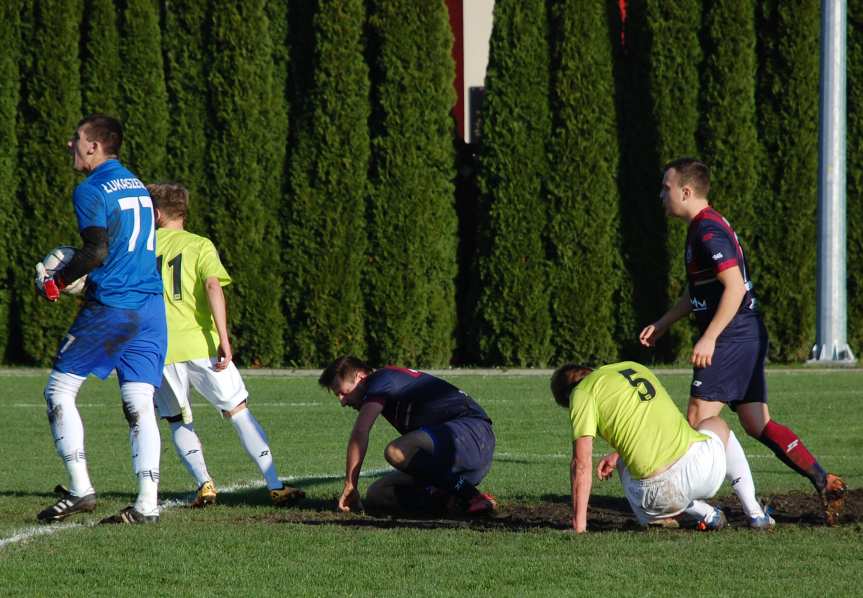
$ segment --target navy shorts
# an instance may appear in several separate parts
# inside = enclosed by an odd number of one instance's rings
[[[139,310],[110,307],[97,302],[89,302],[82,308],[72,326],[61,342],[53,366],[56,371],[85,377],[92,373],[103,380],[116,368],[120,384],[127,382],[142,382],[152,384],[156,389],[160,386],[167,346],[167,334],[164,302],[162,295],[152,295]]]
[[[495,437],[490,423],[486,420],[478,418],[460,418],[436,425],[419,428],[431,436],[434,443],[434,457],[448,461],[452,472],[457,473],[473,485],[478,485],[491,468],[495,444]]]
[[[749,341],[717,343],[714,352],[711,365],[706,368],[694,368],[690,396],[707,401],[719,401],[727,404],[735,412],[739,405],[747,403],[767,403],[767,389],[764,365],[769,343],[766,334],[761,334],[757,339]]]

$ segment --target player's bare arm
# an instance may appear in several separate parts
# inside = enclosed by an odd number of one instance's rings
[[[657,321],[645,327],[641,332],[639,338],[642,345],[649,347],[654,346],[656,342],[675,322],[688,315],[691,310],[691,303],[688,289],[685,289],[683,293],[676,303]]]
[[[582,436],[573,443],[573,455],[571,463],[572,505],[573,510],[572,521],[573,530],[577,533],[583,533],[587,531],[587,514],[589,498],[592,486],[592,473],[593,467],[592,460],[593,438],[589,436]]]
[[[362,509],[358,489],[359,474],[368,448],[370,430],[383,408],[383,404],[376,402],[365,402],[360,410],[349,438],[346,455],[346,472],[344,488],[338,502],[338,509],[345,512]]]
[[[607,480],[611,478],[615,469],[616,469],[620,456],[618,452],[613,452],[604,456],[600,461],[596,469],[597,477],[601,480]]]
[[[205,282],[205,288],[209,304],[213,317],[219,339],[218,356],[214,369],[218,371],[224,370],[232,360],[232,351],[227,329],[226,303],[221,284],[218,277],[208,277]]]
[[[690,361],[696,368],[703,368],[711,365],[716,342],[719,336],[732,320],[739,310],[741,302],[746,294],[746,287],[739,267],[735,266],[717,273],[717,277],[724,288],[715,314],[710,324],[694,346]]]

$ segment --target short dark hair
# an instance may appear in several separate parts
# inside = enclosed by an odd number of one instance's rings
[[[118,119],[99,113],[94,113],[87,116],[79,121],[77,128],[85,127],[85,131],[88,141],[97,141],[102,145],[106,155],[119,156],[121,146],[123,139],[123,130],[122,125]]]
[[[332,390],[336,384],[349,377],[358,371],[372,372],[373,368],[355,356],[346,355],[348,356],[340,356],[324,369],[320,376],[318,381],[320,386]]]
[[[154,207],[158,209],[168,218],[172,220],[181,219],[184,223],[188,212],[189,202],[189,192],[182,184],[170,183],[162,183],[148,184],[147,188],[153,201]]]
[[[666,164],[663,170],[664,172],[673,168],[678,174],[679,179],[678,183],[681,187],[685,185],[690,185],[699,197],[706,198],[710,189],[710,169],[706,164],[694,158],[688,157],[683,157],[671,161]]]
[[[556,403],[563,407],[570,407],[570,399],[573,389],[579,384],[582,379],[594,370],[588,366],[572,363],[568,363],[556,369],[551,378],[550,385],[552,394]]]

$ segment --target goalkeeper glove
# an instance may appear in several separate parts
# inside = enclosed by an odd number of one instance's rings
[[[59,300],[60,293],[65,286],[59,278],[53,276],[49,276],[45,268],[44,264],[40,262],[36,264],[36,280],[35,280],[37,291],[48,300],[52,302]]]

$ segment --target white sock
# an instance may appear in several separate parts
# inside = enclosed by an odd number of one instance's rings
[[[124,410],[130,430],[130,440],[133,469],[138,479],[139,493],[135,505],[136,510],[145,515],[158,514],[157,495],[159,477],[160,437],[153,403],[154,389],[153,385],[139,382],[128,382],[121,385],[121,394]]]
[[[140,513],[146,516],[158,515],[158,495],[159,471],[147,470],[138,474],[138,495],[134,504],[134,508]]]
[[[192,423],[186,424],[179,422],[170,422],[170,428],[172,432],[172,438],[177,454],[189,473],[196,480],[197,488],[211,479],[206,466],[201,443]]]
[[[731,483],[732,488],[740,501],[743,509],[748,517],[763,517],[764,513],[761,506],[756,497],[754,483],[749,464],[741,445],[731,430],[726,447],[726,475],[725,479]]]
[[[687,507],[684,512],[696,521],[700,521],[714,513],[715,508],[706,502],[699,500],[694,500]]]
[[[232,424],[239,437],[242,444],[248,454],[257,465],[265,479],[269,490],[282,488],[283,484],[278,478],[266,435],[256,419],[247,408],[237,413],[230,418]]]
[[[64,462],[69,478],[69,490],[71,495],[81,497],[95,492],[88,473],[84,443],[84,431],[83,424],[75,403],[77,394],[85,378],[73,374],[63,373],[53,370],[43,392],[46,400],[49,423],[57,452]]]

